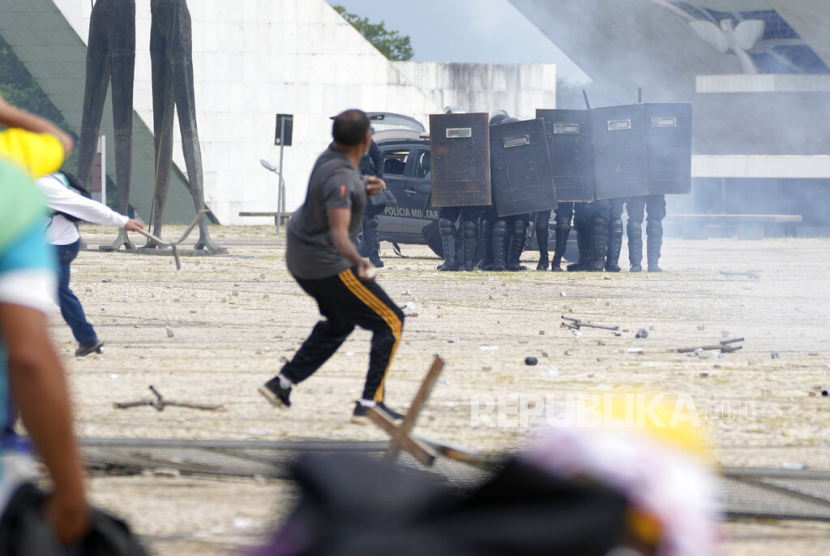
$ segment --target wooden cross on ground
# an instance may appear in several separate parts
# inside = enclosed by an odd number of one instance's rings
[[[387,461],[395,461],[401,450],[408,452],[421,464],[430,467],[439,455],[453,460],[470,464],[479,467],[486,467],[503,463],[508,458],[494,454],[485,454],[451,445],[435,440],[427,440],[412,433],[415,424],[444,367],[444,361],[437,355],[400,426],[383,411],[372,407],[367,413],[368,417],[392,437],[386,456]]]

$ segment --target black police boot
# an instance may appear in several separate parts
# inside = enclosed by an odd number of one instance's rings
[[[620,272],[619,259],[621,251],[623,233],[622,220],[613,220],[609,225],[608,240],[606,270],[610,272]]]
[[[363,229],[364,235],[364,240],[368,247],[368,257],[370,261],[375,267],[380,268],[384,267],[384,264],[379,256],[379,237],[378,230],[379,222],[377,217],[365,220]]]
[[[539,261],[535,270],[546,271],[550,263],[549,258],[548,244],[549,236],[549,230],[547,226],[536,229],[536,235],[538,243],[540,256],[539,257]]]
[[[520,264],[520,259],[523,252],[526,240],[526,230],[527,226],[525,222],[521,220],[517,220],[514,224],[512,232],[512,239],[510,243],[509,256],[507,263],[507,270],[512,271],[522,271],[528,268]]]
[[[552,261],[551,270],[557,272],[562,272],[561,263],[562,258],[566,250],[571,228],[570,224],[560,225],[557,222],[556,230],[554,255]]]
[[[461,265],[460,264],[459,270],[468,272],[473,270],[475,261],[474,260],[477,247],[476,242],[476,223],[466,221],[462,223],[463,230],[464,242]]]
[[[506,220],[497,220],[493,226],[493,243],[492,247],[493,257],[493,271],[506,271],[505,248],[505,242],[507,238]]]
[[[456,260],[455,238],[454,234],[455,232],[454,225],[449,220],[443,219],[439,219],[439,229],[441,237],[445,262],[437,267],[439,271],[457,271],[458,267]]]
[[[661,250],[663,234],[663,227],[661,221],[648,221],[646,228],[647,238],[647,248],[648,272],[662,272],[662,270],[658,265],[661,254]]]
[[[579,258],[577,262],[567,266],[567,272],[581,272],[589,269],[593,258],[592,248],[591,227],[580,223],[576,225],[577,239]]]
[[[480,238],[481,260],[479,264],[479,268],[484,271],[488,271],[493,269],[493,252],[492,248],[493,244],[493,222],[487,218],[481,221],[481,234]]]
[[[591,264],[588,270],[592,272],[604,272],[606,263],[608,232],[608,221],[603,218],[596,218],[593,222],[592,229],[593,233],[592,237],[593,259]]]
[[[630,268],[630,272],[642,272],[642,265],[641,267],[643,253],[642,228],[640,223],[629,221],[626,230],[628,241]]]

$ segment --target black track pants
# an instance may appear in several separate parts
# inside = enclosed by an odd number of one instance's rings
[[[317,301],[321,315],[326,319],[317,323],[309,337],[291,360],[282,369],[282,374],[294,383],[298,383],[308,378],[329,359],[357,326],[373,332],[369,367],[362,398],[383,401],[385,379],[401,338],[404,319],[403,313],[376,282],[359,280],[355,269],[349,269],[334,277],[317,280],[295,278],[301,287]]]

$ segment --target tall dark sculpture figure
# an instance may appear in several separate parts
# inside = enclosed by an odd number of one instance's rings
[[[186,168],[196,211],[204,209],[203,171],[196,119],[192,49],[192,23],[186,0],[151,0],[152,23],[150,44],[152,68],[153,108],[157,175],[154,202],[153,234],[157,236],[161,235],[163,211],[169,187],[173,152],[173,125],[174,107],[178,112]],[[206,221],[202,219],[199,223],[200,236],[195,248],[208,250],[212,252],[227,252],[224,248],[217,246],[210,238]]]
[[[204,208],[203,174],[195,111],[194,81],[192,63],[192,26],[186,0],[152,0],[151,50],[156,172],[152,220],[154,236],[161,236],[163,211],[169,188],[172,165],[174,109],[178,109],[185,161],[191,192],[197,212]],[[129,202],[132,148],[132,121],[135,56],[135,0],[97,0],[92,10],[87,60],[86,91],[84,104],[78,175],[84,184],[89,182],[108,85],[111,77],[115,134],[116,176],[118,196],[118,212],[127,214]],[[203,218],[199,223],[200,237],[195,247],[213,252],[226,252],[211,240],[206,222]],[[135,248],[122,230],[110,249],[118,249],[122,245],[129,249]],[[151,241],[146,247],[157,247]]]
[[[112,102],[115,137],[116,178],[118,199],[117,212],[127,214],[129,202],[132,154],[132,127],[135,54],[135,0],[98,0],[94,6],[91,16],[86,67],[86,80],[79,151],[78,176],[84,186],[88,183],[97,146],[99,130],[110,80],[112,84]],[[122,228],[115,242],[108,247],[114,250],[123,245],[130,250],[135,248]]]

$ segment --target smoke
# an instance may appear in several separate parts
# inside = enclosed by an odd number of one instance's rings
[[[640,0],[580,0],[509,0],[594,80],[588,88],[592,106],[636,103],[638,87],[643,86],[645,102],[692,102],[695,107],[693,152],[697,154],[724,155],[827,155],[829,148],[830,98],[819,75],[746,76],[735,53],[720,53],[688,26],[688,18],[655,2]],[[814,207],[828,204],[828,180],[728,180],[728,194],[721,194],[720,180],[715,188],[697,179],[692,197],[671,198],[672,207],[685,211],[778,214],[800,214],[810,226],[830,227],[830,214]],[[790,47],[762,41],[752,54],[778,71],[796,71],[807,55],[819,60],[803,71],[830,72],[806,44]],[[564,85],[559,108],[584,108],[580,88]],[[712,0],[688,2],[696,7],[719,6],[724,12],[713,12],[712,18],[725,17],[731,3]],[[786,24],[772,11],[746,16],[768,18],[770,32],[780,32]],[[830,6],[822,2],[802,3],[803,9],[820,11],[815,16],[827,17]],[[770,10],[771,4],[766,0],[742,3],[746,10]],[[703,79],[707,92],[698,92],[698,76],[725,76]],[[772,92],[776,87],[798,91],[813,88],[815,92]],[[729,92],[737,88],[755,92]],[[743,18],[741,12],[728,17]]]

